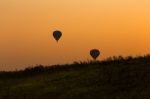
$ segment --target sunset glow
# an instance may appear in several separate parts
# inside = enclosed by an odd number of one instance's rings
[[[101,53],[99,60],[101,60],[110,56],[116,56],[120,55],[125,56],[133,55],[134,56],[138,55],[142,55],[150,53],[150,0],[0,0],[0,70],[12,70],[25,68],[25,66],[31,66],[36,64],[40,64],[49,65],[56,64],[71,63],[75,61],[84,61],[92,59],[89,54],[89,51],[93,48],[100,49]],[[52,35],[54,30],[58,30],[62,31],[63,35],[58,44],[57,44]]]

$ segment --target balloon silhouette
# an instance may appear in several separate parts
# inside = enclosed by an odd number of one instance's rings
[[[100,54],[100,51],[97,49],[92,49],[90,52],[90,54],[94,60],[96,60]]]
[[[61,31],[54,31],[53,34],[53,36],[57,42],[58,42],[62,35]]]

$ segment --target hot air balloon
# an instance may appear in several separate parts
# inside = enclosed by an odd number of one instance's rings
[[[62,35],[61,31],[57,31],[59,30],[53,32],[53,36],[57,42],[58,42]]]
[[[96,60],[100,54],[100,51],[97,49],[92,49],[90,52],[90,54],[94,60]]]

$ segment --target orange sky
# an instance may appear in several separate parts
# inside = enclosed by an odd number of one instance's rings
[[[89,54],[89,50],[93,48],[97,48],[101,50],[101,55],[99,59],[103,59],[109,56],[118,55],[128,56],[129,55],[142,55],[150,53],[150,14],[150,0],[0,0],[0,70],[10,70],[21,69],[25,67],[36,64],[55,64],[70,63],[74,61],[84,60],[91,59]],[[58,45],[55,41],[52,36],[52,32],[57,29],[63,31],[63,36]]]

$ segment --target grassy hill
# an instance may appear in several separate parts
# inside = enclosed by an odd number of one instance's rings
[[[122,56],[118,57],[108,58],[107,60],[101,61],[91,62],[93,61],[85,62],[76,62],[70,65],[61,65],[45,67],[41,65],[37,66],[33,68],[28,68],[22,71],[8,72],[0,72],[0,99],[150,99],[150,57],[148,54],[147,56],[139,57],[132,58],[132,57],[123,58]]]

